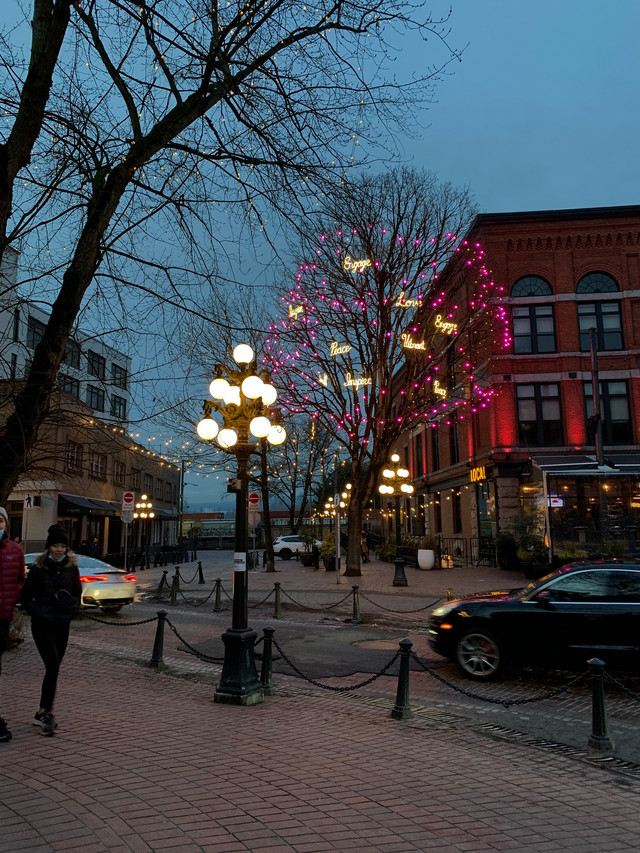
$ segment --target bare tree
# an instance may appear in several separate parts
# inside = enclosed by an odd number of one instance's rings
[[[360,575],[360,536],[363,507],[376,489],[382,468],[402,436],[417,426],[452,422],[485,405],[491,392],[483,384],[478,355],[504,318],[482,249],[456,237],[467,229],[473,210],[469,193],[438,182],[434,175],[405,169],[376,177],[364,177],[361,183],[331,197],[302,241],[298,271],[283,299],[287,315],[272,326],[267,345],[274,381],[280,386],[282,405],[291,412],[307,412],[342,446],[352,467],[352,493],[349,509],[349,542],[347,574]],[[458,270],[446,293],[439,290],[439,274],[448,263]]]
[[[137,306],[179,305],[184,311],[199,312],[200,305],[191,288],[194,276],[205,282],[220,234],[236,216],[249,240],[275,208],[286,215],[296,203],[301,210],[312,191],[341,181],[355,143],[366,142],[367,115],[376,116],[370,137],[380,139],[384,126],[417,102],[427,102],[440,69],[459,55],[448,47],[446,21],[436,21],[407,0],[390,6],[377,0],[335,0],[302,8],[291,0],[221,4],[195,0],[91,0],[73,5],[73,38],[62,40],[69,3],[36,1],[34,9],[63,19],[56,29],[51,23],[52,51],[45,52],[46,26],[32,49],[29,66],[34,69],[43,50],[48,58],[34,84],[3,56],[0,98],[9,121],[0,211],[13,208],[5,240],[30,246],[29,263],[41,266],[51,305],[50,318],[14,407],[0,433],[0,501],[5,499],[24,470],[24,461],[44,419],[68,337],[85,301],[99,295],[101,273],[112,278],[102,301],[112,310],[135,311],[120,289],[132,290]],[[389,35],[413,31],[425,40],[435,36],[445,51],[439,68],[430,67],[421,78],[398,82],[389,69]],[[28,120],[33,109],[37,120],[23,138],[19,123]],[[175,249],[181,250],[182,262],[171,261]],[[46,102],[41,134],[38,122]]]

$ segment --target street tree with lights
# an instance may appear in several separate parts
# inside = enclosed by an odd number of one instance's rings
[[[482,361],[488,347],[502,347],[510,338],[501,298],[502,288],[494,282],[481,245],[470,245],[459,236],[468,229],[473,211],[469,192],[439,183],[432,174],[404,169],[376,177],[364,177],[360,183],[330,197],[301,242],[299,266],[287,291],[281,295],[281,317],[272,325],[266,345],[266,360],[279,391],[282,412],[305,413],[330,434],[351,464],[352,497],[349,507],[349,544],[346,574],[360,575],[360,536],[363,508],[375,491],[383,465],[402,437],[420,425],[431,426],[463,419],[489,404],[492,391],[483,380]],[[440,275],[447,266],[449,284],[446,293],[439,288]]]

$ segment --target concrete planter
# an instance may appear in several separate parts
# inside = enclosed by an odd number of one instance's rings
[[[435,553],[433,549],[418,549],[417,554],[417,560],[418,568],[422,570],[432,570],[435,566]]]

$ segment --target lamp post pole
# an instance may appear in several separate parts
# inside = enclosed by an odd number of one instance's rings
[[[217,375],[208,387],[213,400],[205,401],[203,419],[197,424],[197,433],[202,439],[210,441],[217,437],[219,446],[234,453],[238,465],[236,478],[230,490],[236,493],[235,539],[233,572],[232,626],[223,633],[224,657],[222,672],[214,697],[216,702],[244,705],[257,704],[263,700],[263,692],[255,664],[254,649],[257,633],[248,627],[248,461],[252,452],[258,452],[258,446],[251,443],[250,434],[277,446],[286,439],[286,431],[270,418],[269,414],[280,415],[276,410],[267,410],[277,399],[276,389],[256,373],[253,363],[254,356],[252,348],[242,343],[235,348],[232,354],[239,369],[218,366]],[[211,416],[213,410],[221,415],[224,422],[223,430]]]
[[[411,495],[414,490],[413,486],[407,482],[409,477],[409,471],[401,466],[399,454],[393,453],[390,458],[391,464],[382,470],[383,481],[379,487],[380,495],[395,496],[395,574],[392,582],[392,586],[407,586],[408,584],[405,572],[405,565],[402,553],[401,537],[402,531],[401,524],[400,501],[402,495]]]

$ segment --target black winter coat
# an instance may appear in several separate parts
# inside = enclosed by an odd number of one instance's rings
[[[44,555],[30,566],[21,594],[20,603],[31,616],[33,621],[37,621],[52,627],[61,627],[69,624],[79,610],[82,588],[77,565],[67,557],[59,563]]]

